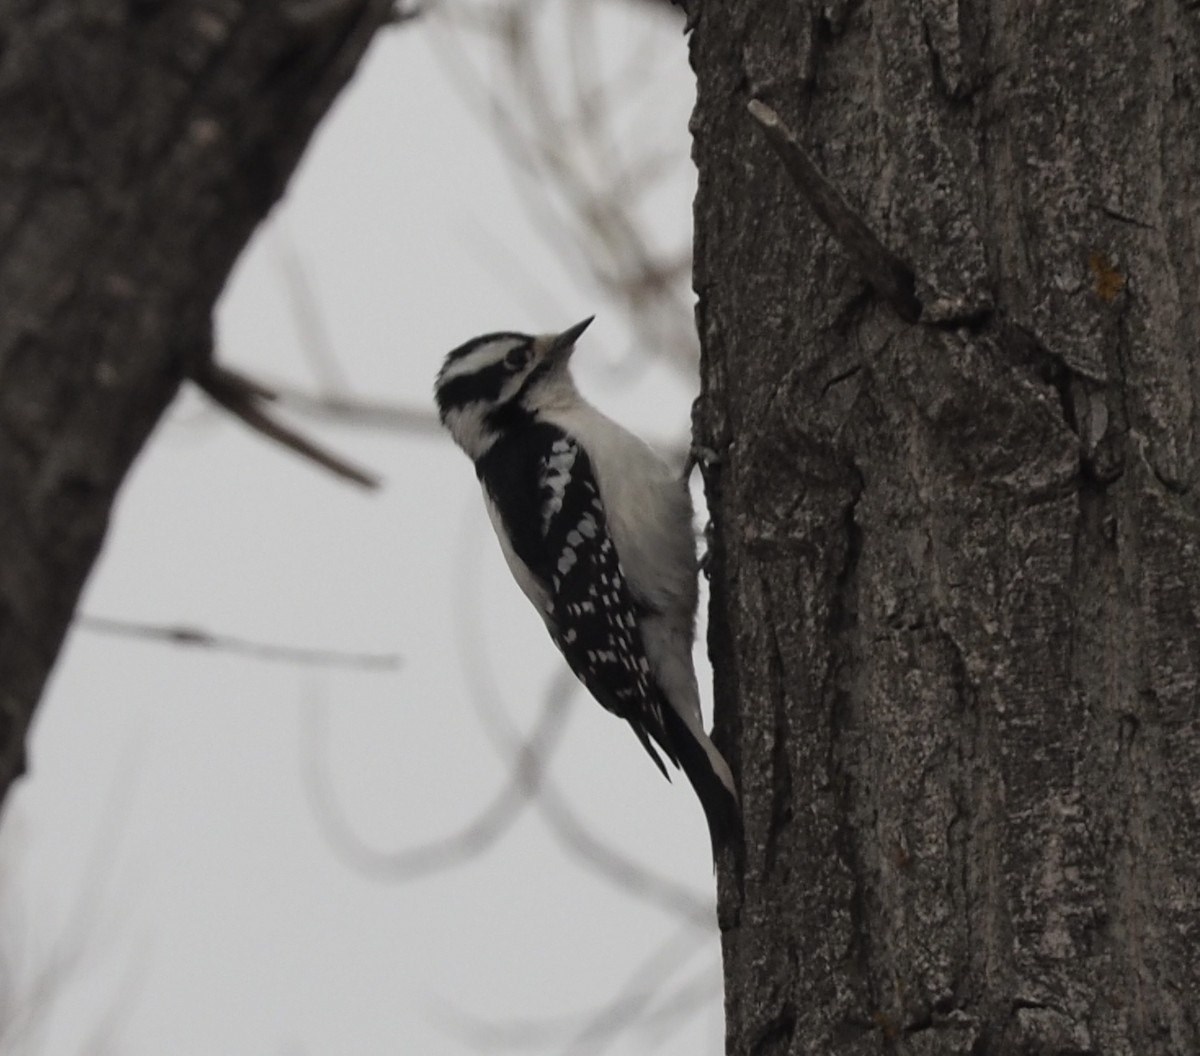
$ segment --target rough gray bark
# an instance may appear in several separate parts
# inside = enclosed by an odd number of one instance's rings
[[[236,0],[5,0],[0,5],[0,799],[23,768],[25,732],[87,574],[102,542],[112,501],[126,470],[183,379],[210,355],[209,327],[212,305],[246,239],[280,194],[317,122],[355,67],[376,29],[390,17],[391,0],[295,0],[291,4]]]
[[[1200,334],[1200,9],[1175,0],[1120,3],[916,0],[776,4],[692,1],[697,196],[695,281],[704,358],[698,437],[721,456],[706,474],[714,522],[712,651],[717,677],[719,733],[741,772],[747,841],[744,877],[723,862],[720,878],[730,1054],[1195,1054],[1200,1048],[1200,544],[1196,362]],[[759,96],[790,123],[821,169],[917,274],[922,321],[908,325],[873,295],[794,185],[745,108]]]

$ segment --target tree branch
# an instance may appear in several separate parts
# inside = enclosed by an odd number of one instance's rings
[[[179,646],[208,649],[239,654],[257,659],[315,666],[339,666],[379,670],[394,670],[400,666],[401,658],[396,654],[358,653],[327,649],[315,649],[260,642],[234,636],[214,633],[189,625],[163,625],[83,614],[79,614],[74,622],[82,629],[109,635],[153,641]]]
[[[797,187],[840,243],[855,265],[879,295],[889,302],[904,321],[914,324],[920,320],[923,306],[916,294],[916,280],[912,269],[890,250],[814,164],[792,131],[772,108],[754,98],[747,108],[763,130],[769,143],[782,160]]]
[[[444,432],[434,412],[423,408],[375,400],[339,393],[312,393],[288,386],[279,385],[273,390],[278,403],[309,417],[350,425],[416,435],[444,437]]]
[[[276,399],[277,394],[260,383],[211,360],[205,361],[193,371],[191,380],[215,402],[255,431],[344,479],[371,489],[378,488],[379,479],[320,447],[296,431],[271,417],[262,409],[261,402]]]
[[[327,766],[323,764],[324,750],[328,743],[326,710],[313,705],[307,709],[309,717],[304,724],[304,787],[318,823],[336,855],[350,867],[367,876],[388,882],[407,882],[466,864],[484,854],[510,829],[536,797],[549,760],[560,741],[569,713],[569,689],[560,678],[550,688],[533,732],[521,746],[506,782],[487,806],[459,830],[430,842],[383,851],[367,844],[354,830],[339,804]]]

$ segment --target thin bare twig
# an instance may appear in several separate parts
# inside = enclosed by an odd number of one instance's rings
[[[380,880],[405,882],[456,867],[482,855],[510,829],[537,793],[548,761],[560,740],[568,714],[569,687],[557,678],[550,688],[533,732],[522,746],[509,777],[493,800],[477,817],[454,834],[428,843],[384,852],[369,846],[357,835],[338,804],[328,770],[322,763],[324,748],[329,742],[325,710],[310,706],[304,728],[305,790],[317,820],[335,853],[352,869]]]
[[[682,1026],[684,1022],[700,1008],[720,1000],[724,984],[721,962],[715,958],[711,962],[657,1001],[653,1007],[646,1010],[639,1024],[640,1030],[652,1038],[654,1044],[659,1044]]]
[[[263,385],[209,359],[193,372],[192,379],[212,400],[256,431],[343,478],[368,488],[378,488],[378,478],[358,468],[341,458],[326,451],[291,428],[268,416],[261,407],[261,402],[275,398],[275,394]]]
[[[524,311],[528,312],[531,318],[567,318],[570,312],[563,301],[544,283],[526,258],[476,217],[468,216],[465,237],[479,245],[479,252],[475,255],[476,263],[502,287],[507,289]]]
[[[482,1019],[453,1004],[441,1001],[431,1012],[433,1019],[468,1044],[483,1050],[549,1048],[566,1044],[570,1056],[596,1056],[620,1037],[647,1021],[659,1026],[668,1014],[662,1001],[656,1004],[664,984],[703,948],[703,936],[685,925],[674,932],[641,961],[609,1001],[591,1011],[564,1015],[496,1020]],[[677,991],[667,998],[682,1016],[691,1011],[676,1000]],[[711,966],[705,974],[711,977]]]
[[[356,397],[347,394],[311,393],[282,384],[275,387],[274,392],[279,404],[306,416],[347,425],[420,435],[437,436],[444,435],[436,414],[430,410]]]
[[[345,392],[348,388],[346,374],[335,352],[325,313],[322,309],[302,257],[282,222],[273,225],[274,244],[300,347],[322,389],[326,391]]]
[[[12,1056],[45,1051],[44,1039],[66,989],[80,978],[102,978],[100,959],[111,960],[119,925],[128,921],[102,918],[102,912],[111,912],[116,869],[138,777],[142,772],[127,749],[114,774],[95,833],[78,874],[85,879],[76,886],[76,893],[66,910],[66,920],[46,953],[38,956],[38,962],[23,968],[17,941],[21,935],[18,919],[4,919],[2,933],[4,941],[0,956],[0,1050]],[[89,1032],[89,1047],[99,1050],[118,1033],[121,1019],[133,1003],[146,961],[128,960],[104,1014]],[[9,863],[17,854],[10,841],[19,830],[11,813],[3,833],[5,838],[0,872],[6,884],[10,883]],[[129,882],[118,885],[126,904],[117,908],[122,916],[131,903]],[[10,910],[14,901],[10,890],[5,890],[5,903]]]
[[[680,931],[660,947],[635,970],[610,1002],[596,1012],[575,1038],[565,1056],[598,1056],[622,1035],[657,1013],[656,1025],[661,1025],[666,1014],[663,1010],[664,1003],[660,998],[664,984],[671,974],[678,971],[699,948],[696,935],[686,936]],[[676,1004],[673,1013],[677,1017],[676,1022],[682,1022],[692,1009]]]
[[[284,228],[275,225],[275,243],[281,273],[303,352],[320,388],[314,393],[281,383],[268,387],[257,381],[263,396],[306,416],[351,425],[407,433],[435,435],[440,433],[439,421],[431,410],[361,398],[350,394],[348,379],[337,355],[326,316],[302,258]]]
[[[573,810],[554,784],[545,780],[536,804],[539,812],[562,847],[583,864],[624,892],[688,921],[695,927],[711,933],[715,931],[716,917],[713,902],[655,873],[593,834]]]
[[[375,670],[395,670],[401,665],[401,658],[396,654],[371,654],[322,649],[313,649],[261,642],[212,632],[186,625],[165,625],[80,614],[75,617],[75,624],[83,629],[104,634],[238,654],[260,660],[326,667],[335,666]]]
[[[480,32],[497,61],[496,70],[486,78],[477,74],[465,49],[449,34],[434,36],[435,43],[454,50],[446,65],[518,171],[515,186],[530,219],[571,270],[582,274],[625,308],[636,332],[638,358],[659,357],[691,372],[698,354],[686,272],[674,264],[686,254],[662,254],[652,247],[639,215],[666,170],[664,159],[686,162],[685,147],[663,155],[655,143],[644,143],[644,153],[659,155],[650,165],[642,155],[627,165],[618,146],[631,141],[627,130],[614,127],[618,104],[649,95],[643,62],[633,77],[623,70],[614,77],[603,78],[595,48],[594,4],[581,0],[567,8],[565,47],[538,48],[540,7],[528,0],[509,0],[481,11],[471,5],[455,4],[444,7],[454,26]],[[564,95],[550,69],[562,54],[570,57],[571,91]],[[661,113],[663,98],[654,94],[654,112]]]
[[[858,269],[880,296],[885,298],[905,322],[916,323],[921,318],[922,304],[916,294],[916,280],[912,268],[889,249],[811,160],[794,133],[771,107],[756,99],[749,102],[748,109],[765,133],[768,141],[783,162],[795,184],[809,202],[819,218],[827,225]]]

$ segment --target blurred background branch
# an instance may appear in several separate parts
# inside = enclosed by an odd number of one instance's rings
[[[625,359],[631,369],[642,369],[648,360],[661,359],[693,372],[699,355],[692,317],[690,232],[664,236],[658,211],[661,193],[678,194],[680,172],[689,164],[686,154],[661,145],[654,129],[667,111],[685,127],[690,104],[656,77],[655,51],[662,41],[646,27],[625,37],[619,49],[601,49],[604,34],[598,21],[604,0],[589,0],[553,6],[538,0],[474,3],[465,0],[440,4],[430,20],[432,40],[442,51],[444,68],[512,163],[515,184],[530,220],[574,276],[621,310],[632,330],[633,344]],[[648,12],[648,21],[667,20],[682,34],[683,16],[666,4]]]
[[[259,660],[325,667],[346,667],[370,670],[394,671],[401,665],[401,656],[393,653],[363,653],[320,648],[309,648],[257,641],[228,634],[217,633],[189,625],[169,625],[90,615],[82,613],[75,616],[75,624],[82,629],[97,633],[176,646],[236,654]]]

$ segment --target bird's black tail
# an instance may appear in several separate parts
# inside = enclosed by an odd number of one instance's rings
[[[668,754],[675,756],[697,795],[705,812],[715,861],[720,849],[728,847],[740,849],[742,838],[742,825],[740,805],[729,767],[702,731],[700,735],[709,743],[703,743],[673,707],[667,706],[662,709],[665,731],[669,745]]]

